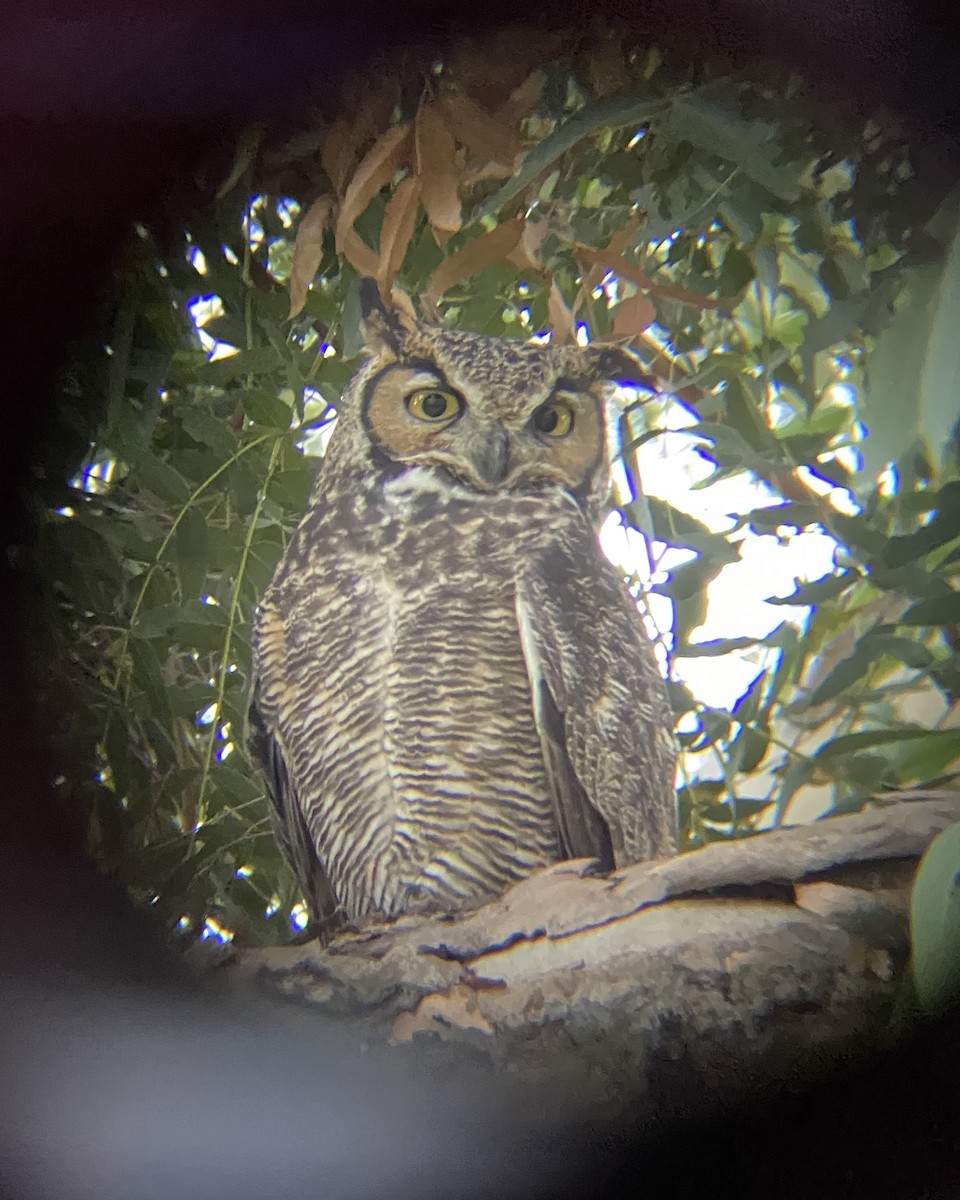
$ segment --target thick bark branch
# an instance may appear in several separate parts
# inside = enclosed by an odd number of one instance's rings
[[[484,907],[460,917],[408,919],[344,934],[324,949],[315,944],[242,953],[221,977],[314,1006],[360,1040],[415,1047],[448,1071],[467,1059],[574,1090],[587,1103],[613,1115],[628,1101],[634,1112],[678,1115],[774,1082],[801,1080],[839,1056],[876,1048],[889,1037],[892,1007],[908,952],[908,904],[915,865],[934,835],[960,817],[960,793],[915,793],[915,798],[810,825],[784,829],[597,877],[584,859],[544,870]]]

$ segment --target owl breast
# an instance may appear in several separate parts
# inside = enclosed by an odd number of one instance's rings
[[[450,910],[502,892],[508,885],[561,855],[517,619],[515,571],[518,545],[534,527],[550,528],[550,521],[530,521],[529,504],[434,487],[419,491],[415,477],[399,489],[386,484],[305,521],[291,550],[300,563],[267,599],[281,611],[287,630],[288,685],[297,691],[307,725],[295,740],[293,768],[299,794],[313,798],[304,814],[332,887],[349,915],[427,908]],[[321,629],[315,617],[318,589],[328,606]]]

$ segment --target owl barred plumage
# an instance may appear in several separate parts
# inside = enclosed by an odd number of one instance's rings
[[[665,689],[630,594],[599,549],[595,529],[609,488],[601,390],[612,374],[609,351],[524,344],[421,324],[382,309],[368,287],[363,288],[369,357],[346,389],[313,495],[256,614],[251,725],[253,750],[265,773],[278,841],[318,919],[460,908],[492,897],[537,868],[568,857],[596,856],[603,868],[676,852],[675,750]]]

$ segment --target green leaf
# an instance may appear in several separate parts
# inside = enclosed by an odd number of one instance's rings
[[[298,518],[306,508],[314,481],[314,472],[309,469],[294,469],[275,473],[267,488],[267,496],[276,502],[286,513]]]
[[[926,571],[919,567],[907,565],[893,569],[886,569],[873,566],[869,573],[869,580],[876,587],[885,591],[897,592],[920,599],[949,597],[950,591],[949,585],[938,575]]]
[[[201,627],[207,629],[225,629],[228,623],[227,613],[220,605],[207,604],[198,599],[190,599],[181,604],[169,604],[156,607],[138,617],[131,631],[135,637],[146,639],[167,636],[174,637],[191,627]],[[218,640],[213,645],[220,645]]]
[[[203,711],[216,700],[216,692],[214,688],[204,683],[181,684],[170,691],[169,698],[171,710],[175,716],[188,719],[192,722],[199,713]],[[194,777],[191,770],[190,777]]]
[[[475,217],[495,215],[555,161],[585,138],[607,130],[620,128],[625,125],[643,125],[667,106],[665,101],[647,97],[615,95],[587,105],[562,124],[527,153],[519,170],[476,210]]]
[[[838,573],[824,576],[817,580],[802,584],[798,583],[794,591],[785,597],[766,597],[764,602],[775,605],[815,606],[835,598],[857,581],[861,577],[855,572],[846,570]]]
[[[792,292],[818,317],[824,317],[829,310],[830,302],[828,294],[821,284],[816,269],[809,260],[795,253],[781,251],[778,255],[779,278],[782,286]]]
[[[955,220],[953,237],[930,309],[931,322],[925,348],[922,373],[919,382],[919,429],[920,437],[932,461],[942,466],[945,462],[946,449],[960,419],[960,300],[960,229]]]
[[[875,560],[881,558],[888,541],[886,532],[876,528],[870,523],[869,518],[862,514],[854,515],[836,513],[831,518],[833,529],[846,546],[860,551],[869,558]]]
[[[960,592],[954,591],[947,595],[922,600],[913,606],[896,622],[900,625],[911,625],[950,626],[960,625]]]
[[[919,1003],[926,1012],[936,1015],[960,996],[960,822],[941,832],[929,846],[918,869],[911,900],[910,923],[912,954],[911,970]]]
[[[730,736],[732,723],[730,716],[726,713],[710,709],[705,709],[697,715],[701,731],[693,747],[695,750],[700,750],[719,741],[727,741]]]
[[[722,638],[712,639],[701,642],[687,642],[677,646],[676,653],[678,657],[717,657],[743,649],[753,648],[758,644],[758,640],[750,637],[739,637],[735,638]]]
[[[793,201],[800,195],[800,188],[793,170],[774,165],[773,160],[780,154],[780,147],[774,139],[775,127],[761,122],[746,122],[718,104],[693,95],[673,100],[666,125],[673,141],[686,141],[707,153],[714,154],[737,166],[751,179],[782,200]]]
[[[867,640],[861,640],[852,653],[838,663],[807,697],[798,702],[798,707],[812,707],[834,698],[851,688],[862,679],[875,664],[877,660],[876,652]]]
[[[149,703],[151,712],[168,727],[172,725],[172,715],[167,690],[164,684],[161,661],[152,644],[146,641],[132,640],[129,648],[133,663],[133,681],[144,693]]]
[[[891,537],[883,551],[883,562],[890,567],[898,567],[922,557],[934,549],[946,544],[960,535],[960,482],[952,481],[941,488],[937,497],[936,514],[927,524],[909,534]]]
[[[770,746],[770,739],[767,727],[744,726],[731,745],[731,758],[739,772],[749,775],[756,771],[765,758]],[[752,814],[749,812],[740,815],[739,808],[741,802],[737,801],[737,822]],[[770,801],[756,802],[754,804],[760,803],[762,807],[757,812],[769,806]]]
[[[960,758],[960,729],[930,731],[925,737],[903,747],[896,756],[895,762],[900,780],[904,783],[912,782],[921,783],[935,779],[948,768],[954,766]]]
[[[760,798],[738,797],[731,797],[730,806],[733,811],[733,821],[737,824],[767,811],[771,806],[770,800]]]
[[[608,155],[602,162],[598,172],[601,176],[621,185],[630,191],[640,187],[645,181],[645,173],[642,161],[635,152],[624,150]]]
[[[958,419],[958,398],[960,394],[960,339],[956,336],[960,323],[960,230],[955,232],[942,263],[914,267],[907,275],[897,314],[880,336],[868,362],[868,382],[862,398],[863,419],[870,432],[863,446],[862,484],[869,486],[885,462],[895,460],[919,439],[933,463],[942,465]]]
[[[935,661],[931,652],[922,644],[909,638],[885,633],[871,633],[870,638],[870,645],[879,653],[888,655],[915,669],[926,669]]]
[[[185,479],[169,464],[148,449],[138,460],[136,466],[136,476],[137,482],[162,500],[173,503],[180,507],[186,502],[190,494],[190,488]]]
[[[800,530],[819,522],[820,516],[819,510],[814,504],[791,501],[785,501],[781,503],[751,510],[738,519],[741,525],[748,525],[755,533],[770,533],[783,526],[791,527]]]
[[[206,517],[199,509],[192,507],[184,512],[177,527],[175,538],[175,549],[183,599],[200,598],[204,590],[207,574],[207,556],[208,546]]]
[[[128,800],[132,800],[146,791],[149,784],[149,774],[137,754],[126,726],[120,718],[114,717],[108,723],[104,737],[105,749],[113,780],[113,786],[118,796]]]
[[[815,762],[807,758],[796,759],[788,758],[785,764],[777,768],[774,772],[781,780],[776,794],[775,801],[778,823],[782,819],[795,795],[810,782],[816,768]]]
[[[644,496],[646,509],[649,514],[653,537],[673,546],[693,549],[718,563],[734,562],[739,560],[739,550],[719,534],[712,531],[700,521],[656,496]],[[637,515],[631,504],[622,509],[635,528],[645,527],[634,519]]]
[[[757,716],[766,679],[766,672],[760,671],[736,703],[732,711],[733,718],[744,725],[754,721]]]
[[[291,427],[292,409],[275,391],[267,388],[244,391],[242,395],[242,402],[245,413],[256,426],[274,429],[287,430]]]
[[[203,384],[222,387],[239,379],[244,376],[278,370],[283,367],[283,361],[272,346],[261,346],[248,350],[241,350],[236,354],[207,362],[197,375]]]
[[[182,425],[191,438],[214,451],[219,457],[226,458],[237,450],[237,440],[224,421],[215,417],[206,409],[198,405],[190,405],[180,409],[178,414]]]
[[[722,296],[733,296],[740,292],[754,279],[755,275],[753,264],[749,256],[739,247],[732,244],[725,255],[719,281],[719,289]]]
[[[840,736],[827,743],[818,750],[817,758],[820,763],[847,756],[863,749],[883,745],[911,742],[921,739],[944,740],[956,746],[960,753],[960,731],[954,730],[933,731],[917,728],[905,728],[903,729],[871,730]]]
[[[358,276],[353,276],[345,291],[341,316],[343,340],[343,356],[349,360],[359,354],[364,344],[360,295],[360,280]]]
[[[737,466],[749,469],[763,466],[763,461],[752,444],[747,440],[742,431],[732,426],[716,422],[699,421],[685,428],[682,432],[704,438],[712,442],[714,452],[711,456],[722,466]]]

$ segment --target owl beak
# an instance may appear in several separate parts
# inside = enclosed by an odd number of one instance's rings
[[[508,471],[510,455],[509,434],[501,427],[495,426],[483,431],[482,440],[472,456],[473,466],[482,480],[491,485],[503,483]]]

